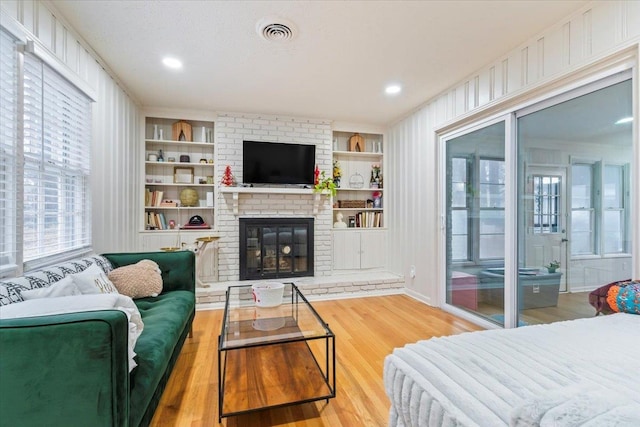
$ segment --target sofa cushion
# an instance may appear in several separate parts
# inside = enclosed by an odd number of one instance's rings
[[[113,268],[108,259],[103,256],[95,255],[76,260],[71,261],[36,271],[30,272],[21,277],[7,279],[0,282],[0,306],[25,301],[20,292],[27,290],[47,287],[54,283],[71,274],[75,274],[83,271],[93,264],[97,264],[107,275]]]
[[[144,298],[135,300],[145,325],[145,331],[138,339],[135,349],[137,356],[138,367],[132,373],[131,379],[132,389],[130,395],[131,414],[143,414],[153,396],[153,392],[161,381],[163,375],[171,359],[172,353],[195,309],[195,301],[193,292],[179,290],[164,293],[154,298]],[[137,425],[140,420],[132,420],[131,425]]]

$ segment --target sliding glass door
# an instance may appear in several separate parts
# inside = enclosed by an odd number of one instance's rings
[[[505,239],[505,121],[501,121],[448,139],[446,143],[446,196],[446,303],[474,313],[500,324],[504,324],[504,261]]]
[[[588,303],[588,291],[611,282],[631,278],[632,255],[631,250],[631,161],[633,155],[632,108],[632,86],[630,78],[616,82],[601,82],[585,93],[560,102],[535,107],[517,114],[518,176],[522,178],[518,186],[518,258],[520,271],[517,286],[519,316],[521,324],[531,324],[593,316],[595,310]]]
[[[639,214],[632,209],[634,197],[638,197],[638,165],[633,165],[633,87],[630,73],[621,73],[520,110],[506,111],[506,115],[485,123],[471,124],[464,130],[448,134],[442,138],[444,178],[441,203],[443,207],[444,305],[500,326],[520,326],[594,316],[595,310],[589,303],[589,292],[608,283],[632,278],[632,265],[639,265],[632,246],[633,225],[638,223]]]

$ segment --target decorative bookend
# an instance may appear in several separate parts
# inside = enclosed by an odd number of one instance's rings
[[[364,151],[364,147],[365,141],[363,137],[357,133],[354,134],[354,135],[349,138],[349,151],[359,152],[363,152]]]
[[[190,142],[193,141],[192,136],[192,126],[187,122],[182,120],[177,122],[172,125],[172,132],[173,140],[178,141],[186,141]]]

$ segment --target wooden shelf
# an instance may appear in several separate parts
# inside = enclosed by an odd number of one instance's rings
[[[340,187],[342,188],[336,188],[337,192],[344,191],[364,192],[372,192],[379,191],[381,192],[385,189],[381,188],[344,188]]]
[[[146,187],[155,186],[165,186],[186,187],[209,187],[211,188],[216,186],[216,184],[199,184],[195,183],[191,184],[187,183],[159,183],[155,182],[151,183],[147,182],[145,184]]]
[[[195,166],[204,167],[209,167],[213,168],[215,165],[212,163],[188,162],[170,162],[166,161],[162,162],[154,161],[145,161],[145,165],[149,165],[165,167],[186,166],[197,167]]]
[[[381,208],[344,208],[340,207],[342,208],[333,208],[334,211],[377,211],[381,212],[385,209]]]
[[[168,140],[162,140],[146,139],[145,142],[147,144],[152,144],[160,146],[167,146],[190,147],[205,147],[209,148],[214,146],[214,143],[195,142],[191,142]]]
[[[199,209],[197,210],[204,209],[214,209],[214,206],[208,207],[197,206],[193,207],[173,207],[151,206],[144,206],[145,210],[190,210]]]
[[[379,152],[364,152],[344,151],[333,151],[334,157],[340,157],[345,158],[349,157],[358,158],[382,158],[385,153]]]

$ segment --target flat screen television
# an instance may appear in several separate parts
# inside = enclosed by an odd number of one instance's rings
[[[290,143],[280,143],[244,140],[243,145],[243,184],[280,184],[303,185],[314,185],[315,154],[315,145],[306,145]]]

